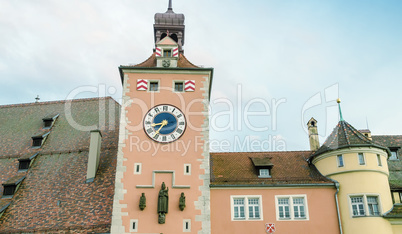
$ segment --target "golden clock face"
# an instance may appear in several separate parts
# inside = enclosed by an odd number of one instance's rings
[[[184,115],[182,111],[176,107],[168,104],[162,104],[154,107],[149,110],[144,117],[143,125],[145,133],[153,140],[157,142],[164,143],[169,143],[174,141],[178,139],[183,135],[186,128],[186,120]]]

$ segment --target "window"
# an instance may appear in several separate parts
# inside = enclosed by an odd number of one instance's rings
[[[172,55],[172,51],[169,49],[164,49],[163,52],[163,57],[171,57]]]
[[[157,81],[151,81],[149,84],[149,91],[159,91],[159,82]]]
[[[338,155],[337,158],[338,167],[343,167],[344,166],[343,155]]]
[[[237,197],[231,196],[232,204],[232,220],[236,221],[237,220],[262,220],[262,216],[261,209],[262,206],[261,201],[261,196],[257,195],[259,196],[249,196]]]
[[[290,219],[289,199],[290,198],[281,198],[279,199],[278,199],[279,217],[281,219]]]
[[[358,157],[359,165],[365,165],[365,161],[364,154],[362,153],[358,153]]]
[[[183,92],[184,90],[184,82],[180,81],[176,81],[174,84],[174,91],[177,92]]]
[[[259,199],[257,198],[250,198],[248,199],[249,209],[249,217],[250,219],[254,218],[259,219],[260,217],[259,203]]]
[[[369,215],[374,216],[379,216],[380,213],[379,210],[378,204],[377,197],[373,196],[367,196],[367,202],[369,211]]]
[[[391,153],[391,157],[390,155],[389,160],[398,160],[398,156],[397,153],[398,149],[391,149],[393,148],[390,149]]]
[[[350,199],[352,211],[352,215],[355,217],[368,216],[380,216],[380,208],[377,195],[358,195],[354,196],[351,196]]]
[[[269,169],[259,169],[259,177],[262,178],[269,178],[271,177],[269,171]]]
[[[30,164],[31,160],[29,159],[25,159],[27,160],[19,160],[19,169],[17,170],[25,170],[29,169]]]
[[[142,163],[135,163],[134,166],[134,174],[141,174],[142,168]]]
[[[353,216],[363,216],[365,215],[363,199],[363,196],[358,196],[360,197],[351,197],[351,201],[352,205]]]
[[[183,232],[191,232],[191,219],[184,219],[183,222]]]
[[[10,196],[14,195],[15,189],[16,191],[16,186],[14,185],[9,185],[5,186],[3,185],[4,187],[3,196]]]
[[[304,202],[304,198],[295,198],[293,199],[293,203],[294,217],[297,218],[305,218],[305,211]]]
[[[138,221],[137,219],[134,219],[130,220],[131,225],[130,226],[130,232],[138,232]]]
[[[235,199],[234,200],[234,218],[237,219],[245,219],[245,215],[244,208],[245,210],[244,198],[237,198]]]
[[[308,220],[307,201],[306,195],[297,195],[285,196],[279,195],[281,196],[275,196],[276,200],[276,205],[277,219],[278,221],[283,220]]]
[[[33,137],[32,147],[41,147],[43,138],[41,137],[35,137],[35,138]]]
[[[378,166],[382,166],[381,157],[378,153],[377,155],[377,158]]]
[[[184,175],[191,175],[191,164],[184,164]]]

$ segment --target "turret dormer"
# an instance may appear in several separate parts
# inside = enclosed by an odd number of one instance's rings
[[[154,19],[155,17],[154,30],[154,35],[155,45],[156,45],[167,36],[168,36],[177,43],[179,48],[180,52],[183,52],[182,46],[184,45],[184,34],[185,30],[184,21],[185,19],[184,14],[178,14],[173,11],[172,4],[172,0],[169,0],[168,10],[164,13],[156,13]]]
[[[157,67],[162,67],[166,68],[171,67],[177,67],[177,63],[179,56],[179,50],[178,45],[173,39],[168,36],[166,36],[166,37],[156,44],[155,54],[156,56],[157,63]]]

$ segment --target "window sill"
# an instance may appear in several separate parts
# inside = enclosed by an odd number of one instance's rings
[[[258,176],[258,178],[273,178],[270,176]]]

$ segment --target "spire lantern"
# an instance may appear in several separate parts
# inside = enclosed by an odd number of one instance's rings
[[[154,26],[154,37],[155,45],[167,36],[171,38],[179,45],[179,49],[182,54],[183,50],[182,47],[184,44],[184,36],[185,28],[184,21],[185,19],[184,14],[176,13],[173,11],[172,4],[172,0],[169,0],[167,12],[163,13],[156,13],[154,17],[155,21]]]

